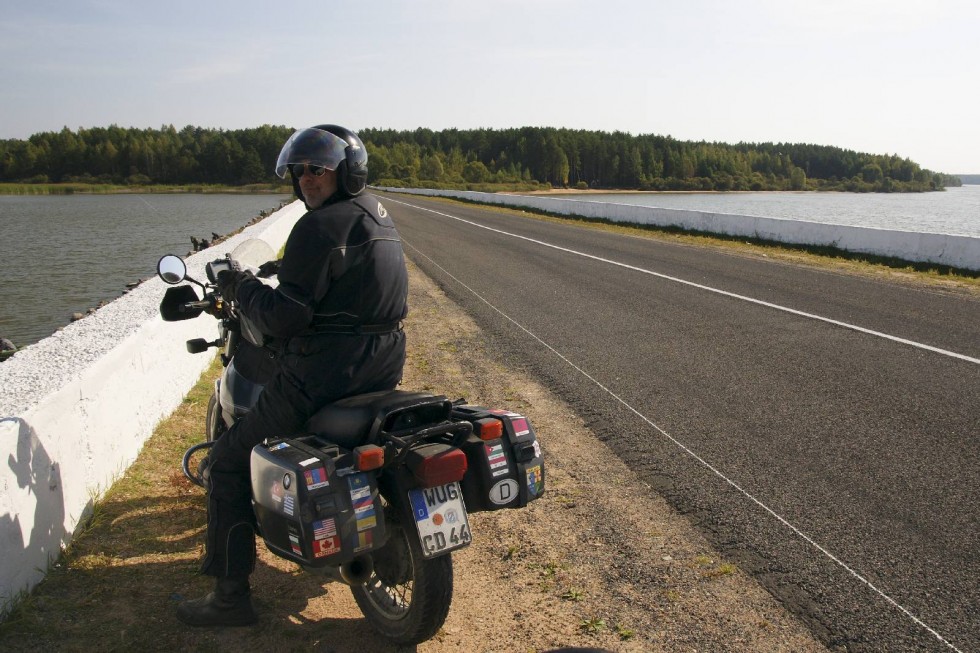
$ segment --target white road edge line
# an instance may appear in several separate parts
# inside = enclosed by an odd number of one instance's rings
[[[601,257],[479,224],[450,214],[392,199],[385,199],[433,213],[476,227],[564,252],[675,282],[710,292],[810,319],[819,321],[947,356],[975,364],[980,364],[980,359],[918,342],[825,317],[704,285]]]
[[[914,614],[791,523],[674,437],[619,396],[535,334],[491,303],[476,291],[457,278],[436,262],[403,239],[403,243],[423,257],[490,308],[547,349],[655,430],[730,486],[773,517],[800,538],[837,565],[888,603],[949,648],[957,653],[964,653]],[[472,224],[474,223],[429,209],[399,202],[404,204]],[[521,236],[515,237],[538,242]],[[485,229],[496,230],[476,224]],[[564,248],[548,245],[557,249]],[[498,232],[512,236],[506,232]]]

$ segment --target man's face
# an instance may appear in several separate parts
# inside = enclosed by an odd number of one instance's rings
[[[311,210],[318,208],[331,196],[337,191],[337,176],[335,171],[325,170],[323,175],[319,176],[315,176],[309,172],[307,167],[306,171],[299,179],[299,184],[307,205]]]

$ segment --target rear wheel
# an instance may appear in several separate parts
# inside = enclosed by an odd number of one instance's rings
[[[453,589],[453,575],[451,555],[447,554],[433,559],[424,559],[418,536],[414,530],[406,529],[393,519],[387,523],[390,529],[388,543],[373,553],[374,571],[366,584],[351,587],[352,594],[365,617],[375,630],[388,640],[400,644],[416,644],[429,639],[441,628],[449,612]]]

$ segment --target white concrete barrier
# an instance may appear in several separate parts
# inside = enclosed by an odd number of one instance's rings
[[[469,191],[453,191],[421,189],[380,188],[385,191],[422,195],[451,197],[483,203],[502,205],[515,208],[526,208],[562,215],[570,215],[628,223],[678,227],[700,232],[763,239],[790,244],[831,246],[842,250],[898,258],[906,261],[932,263],[980,271],[980,238],[958,235],[913,232],[810,222],[796,220],[650,207],[541,196],[510,195]]]
[[[214,356],[187,354],[184,341],[197,337],[212,339],[216,333],[215,319],[207,315],[181,322],[164,323],[156,311],[167,285],[155,277],[87,317],[22,350],[0,366],[0,451],[8,463],[0,469],[0,615],[4,615],[17,597],[38,583],[91,509],[94,502],[133,461],[159,421],[175,409]],[[262,238],[277,252],[305,209],[298,200],[215,247],[186,258],[191,277],[204,279],[204,264],[250,238]]]

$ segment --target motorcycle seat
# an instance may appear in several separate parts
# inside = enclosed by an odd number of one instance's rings
[[[418,392],[391,390],[352,396],[324,406],[307,421],[307,430],[318,437],[348,449],[370,443],[376,443],[380,431],[393,432],[440,423],[450,418],[452,403],[444,396]]]

